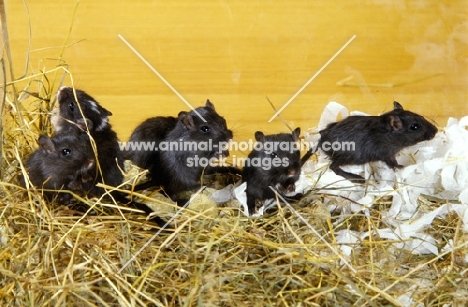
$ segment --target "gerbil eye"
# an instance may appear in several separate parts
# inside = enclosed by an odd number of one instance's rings
[[[70,110],[73,112],[74,110],[74,105],[72,101],[69,105]]]
[[[206,133],[210,132],[211,128],[210,130],[210,127],[206,126],[203,126],[200,128],[201,132]]]
[[[62,154],[63,156],[67,156],[71,154],[71,150],[67,148],[63,149],[62,150]]]
[[[420,129],[420,125],[416,123],[415,123],[410,126],[410,130],[414,131],[418,131]]]
[[[278,154],[275,152],[273,152],[269,155],[273,158],[278,158]]]

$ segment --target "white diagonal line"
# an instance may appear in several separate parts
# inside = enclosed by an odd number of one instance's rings
[[[305,218],[296,211],[272,186],[268,186],[287,206],[301,221],[305,223],[308,228],[323,242],[324,242],[326,246],[330,248],[341,260],[347,266],[355,273],[357,272],[355,268],[349,264],[347,260],[337,251],[312,227]]]
[[[205,186],[202,186],[196,193],[192,195],[189,201],[175,213],[173,217],[167,221],[165,225],[156,232],[139,250],[121,267],[117,273],[118,274],[120,274],[130,263],[134,261],[139,254],[161,233],[183,210],[189,205],[191,201],[197,197],[205,188]]]
[[[334,56],[327,61],[304,85],[300,88],[298,92],[296,92],[278,111],[267,121],[270,122],[290,104],[307,86],[325,69],[352,41],[356,36],[357,35],[353,35],[334,55]]]
[[[118,36],[136,55],[154,72],[171,90],[199,117],[204,121],[202,122],[206,122],[206,121],[199,113],[171,84],[153,67],[136,49],[120,34],[118,34]]]

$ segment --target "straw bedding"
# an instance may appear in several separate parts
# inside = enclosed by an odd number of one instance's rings
[[[50,133],[49,117],[56,87],[40,86],[36,92],[30,79],[23,91],[11,91],[17,84],[8,87],[3,118],[1,199],[0,208],[0,249],[1,304],[11,306],[44,306],[48,305],[87,306],[269,306],[464,306],[468,299],[467,258],[466,234],[463,230],[463,221],[457,213],[451,212],[443,218],[436,218],[425,231],[435,239],[440,250],[438,254],[417,254],[394,245],[398,240],[383,239],[376,230],[386,227],[382,212],[386,212],[392,204],[392,196],[376,198],[366,213],[359,211],[330,210],[330,204],[350,203],[348,199],[318,188],[311,189],[301,201],[293,204],[295,212],[286,207],[280,207],[260,218],[252,219],[245,217],[235,200],[218,207],[207,197],[213,190],[207,189],[172,221],[175,231],[155,234],[155,229],[145,221],[143,216],[120,205],[96,199],[82,199],[91,210],[84,214],[64,206],[47,204],[38,191],[30,186],[27,190],[19,185],[19,178],[24,175],[23,160],[37,146],[35,141],[40,133]],[[145,198],[151,199],[158,214],[170,219],[178,208],[155,192]],[[348,245],[350,252],[343,252],[337,235],[342,231],[369,232],[367,237]],[[445,204],[444,200],[420,195],[417,207],[428,212]],[[442,250],[447,242],[451,242],[452,249]],[[143,173],[133,171],[128,180]],[[44,72],[44,78],[58,72]]]
[[[397,229],[398,225],[389,225],[386,214],[394,208],[396,194],[374,195],[363,209],[351,209],[362,202],[354,200],[342,185],[334,186],[314,184],[307,189],[304,198],[288,207],[279,207],[259,218],[247,218],[236,199],[219,206],[208,197],[215,189],[207,188],[186,208],[175,215],[179,208],[156,192],[141,197],[153,206],[157,214],[167,219],[175,217],[171,224],[176,230],[159,232],[139,214],[122,205],[96,198],[86,199],[76,196],[89,211],[83,213],[66,206],[46,203],[38,190],[30,186],[26,189],[20,183],[25,174],[24,160],[36,147],[39,134],[51,134],[50,115],[53,108],[54,95],[63,79],[74,80],[64,65],[59,64],[55,69],[34,73],[17,81],[3,85],[0,203],[0,305],[8,306],[288,306],[464,306],[468,304],[467,240],[466,217],[456,210],[447,210],[445,215],[436,215],[418,230],[431,239],[429,249],[434,252],[425,252],[404,243],[415,239],[387,235],[382,229]],[[420,216],[448,205],[467,205],[462,200],[420,193],[411,204]],[[133,183],[145,172],[134,170],[126,176],[127,184]],[[317,173],[314,169],[302,179],[317,183]],[[6,71],[6,64],[2,60],[2,71]],[[119,188],[127,192],[128,184]]]

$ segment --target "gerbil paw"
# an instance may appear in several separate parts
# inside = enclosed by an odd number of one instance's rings
[[[291,184],[287,186],[285,190],[287,193],[291,193],[295,192],[296,188],[295,184]]]

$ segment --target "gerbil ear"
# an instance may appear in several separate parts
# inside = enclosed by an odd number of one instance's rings
[[[292,137],[294,141],[297,141],[299,139],[300,131],[300,127],[297,127],[292,133]]]
[[[106,116],[112,116],[113,114],[109,111],[108,110],[103,108],[103,112],[104,111]]]
[[[258,131],[256,132],[255,133],[255,137],[256,141],[260,142],[264,142],[264,136],[263,132],[259,131]]]
[[[50,138],[46,135],[40,135],[39,139],[38,140],[39,145],[48,153],[46,154],[52,154],[56,152],[55,146]]]
[[[102,106],[98,106],[102,109],[102,115],[108,116],[112,116],[112,113],[108,110],[102,107]],[[96,105],[99,105],[96,103],[95,101]]]
[[[394,110],[403,110],[403,108],[401,104],[399,102],[395,101],[394,102]]]
[[[100,105],[95,100],[91,99],[87,99],[87,100],[91,106],[91,110],[92,108],[95,112],[97,111],[102,116],[111,116],[112,114],[111,112]]]
[[[398,131],[403,129],[403,124],[399,117],[398,116],[390,115],[387,120],[387,122],[389,126],[391,131]]]
[[[183,111],[179,113],[178,118],[188,130],[196,130],[195,124],[192,116],[188,114],[188,112]]]
[[[213,110],[215,110],[214,104],[208,99],[207,99],[205,107],[210,108]]]
[[[85,132],[87,127],[90,132],[93,128],[93,123],[90,119],[86,118],[79,118],[76,123],[79,128]]]

